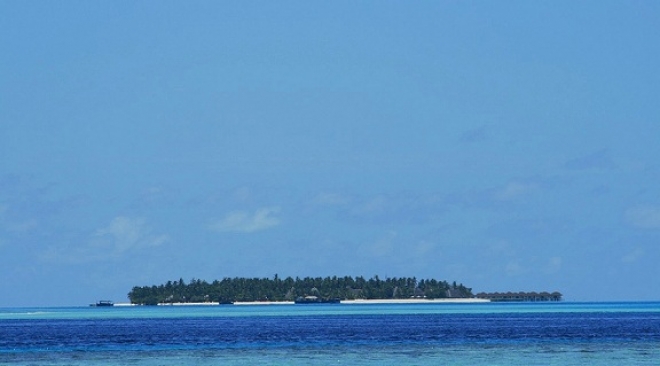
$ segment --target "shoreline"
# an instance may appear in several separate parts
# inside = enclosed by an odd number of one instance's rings
[[[345,300],[341,300],[339,304],[354,305],[396,304],[463,304],[490,303],[491,301],[487,299],[473,298],[446,298],[436,299],[414,298],[408,299],[367,299]],[[246,306],[269,305],[294,305],[294,301],[253,301],[249,302],[235,302],[231,304],[221,304],[217,302],[189,303],[160,303],[156,306],[212,306],[227,305]],[[117,307],[138,306],[142,305],[126,303],[116,303],[113,305]]]
[[[368,299],[346,300],[342,300],[340,304],[416,304],[439,303],[451,303],[456,304],[479,303],[490,303],[491,301],[487,299],[471,298],[444,298],[436,299],[414,298],[409,299]]]

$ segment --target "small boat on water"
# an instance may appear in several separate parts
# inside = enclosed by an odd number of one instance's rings
[[[101,307],[109,307],[114,306],[114,302],[109,300],[101,300],[94,304],[90,304],[90,306]]]
[[[296,304],[336,304],[340,303],[340,299],[338,298],[323,298],[315,296],[307,296],[303,297],[299,297],[293,302]]]

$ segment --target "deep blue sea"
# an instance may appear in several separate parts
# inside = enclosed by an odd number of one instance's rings
[[[8,308],[0,309],[0,365],[339,365],[660,365],[660,303],[563,303],[418,304],[390,304],[264,305],[243,306],[233,305],[186,307],[130,307]]]

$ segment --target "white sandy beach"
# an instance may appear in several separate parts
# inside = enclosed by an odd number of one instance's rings
[[[234,305],[291,305],[296,304],[292,301],[256,301],[252,302],[234,302]]]
[[[340,304],[415,304],[438,303],[487,303],[491,301],[487,299],[469,298],[453,298],[435,299],[413,298],[409,299],[371,299],[365,300],[361,299],[355,300],[342,300]]]
[[[339,304],[362,304],[366,305],[381,304],[427,304],[431,303],[438,304],[487,303],[491,301],[487,299],[471,298],[452,298],[436,299],[414,298],[408,299],[368,299],[346,300],[341,300]],[[296,304],[292,301],[254,301],[250,302],[234,302],[233,305],[243,306],[258,305],[291,305]],[[157,306],[216,306],[221,304],[217,302],[204,302],[200,303],[161,303]],[[115,303],[114,306],[139,306],[135,304],[123,303]]]

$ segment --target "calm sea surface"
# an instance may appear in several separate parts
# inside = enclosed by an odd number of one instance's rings
[[[0,308],[0,365],[361,365],[658,365],[660,358],[660,303],[648,303],[445,304],[349,305],[281,305],[173,307],[154,307]]]

